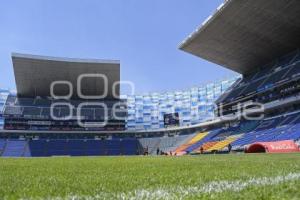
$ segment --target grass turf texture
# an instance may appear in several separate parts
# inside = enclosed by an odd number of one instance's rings
[[[231,189],[222,191],[209,193],[195,192],[197,188],[209,184],[214,181],[217,183],[221,181],[238,181],[242,183],[252,178],[285,176],[290,173],[297,173],[300,177],[300,154],[255,154],[249,155],[242,154],[238,155],[214,155],[171,157],[87,157],[27,158],[0,158],[0,199],[69,199],[75,197],[79,199],[118,199],[122,198],[143,199],[174,199],[183,197],[185,199],[300,199],[300,178],[269,185],[251,185],[236,191]],[[150,196],[141,195],[148,191]],[[171,194],[164,194],[165,190]],[[151,195],[157,192],[156,197]],[[194,190],[189,190],[194,187]]]

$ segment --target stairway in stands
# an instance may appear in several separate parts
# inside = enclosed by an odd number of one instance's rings
[[[0,139],[0,156],[2,156],[4,150],[6,145],[6,140],[2,139]]]
[[[26,144],[27,142],[23,140],[7,140],[6,143],[6,145],[2,154],[3,157],[22,157],[24,156]]]

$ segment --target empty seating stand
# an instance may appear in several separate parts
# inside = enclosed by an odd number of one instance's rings
[[[4,150],[2,154],[3,157],[20,157],[24,156],[27,143],[25,140],[7,140],[5,146]]]
[[[106,155],[110,156],[123,155],[136,155],[140,149],[138,140],[135,138],[114,138],[110,140],[99,140],[71,139],[70,140],[64,139],[54,139],[50,140],[42,139],[25,141],[27,140],[12,140],[0,139],[0,156],[7,157],[37,157],[60,156],[102,156]]]
[[[295,51],[284,56],[270,63],[265,66],[263,66],[261,70],[248,75],[244,77],[241,81],[228,91],[227,91],[225,96],[223,96],[216,102],[221,103],[221,102],[226,103],[238,99],[239,97],[246,96],[253,94],[257,92],[261,92],[267,90],[280,83],[286,82],[291,80],[300,76],[300,55],[299,51]]]
[[[29,141],[29,148],[32,156],[36,157],[47,156],[97,156],[110,155],[114,156],[119,155],[136,155],[138,151],[138,142],[136,138],[130,139],[125,139],[115,138],[117,139],[105,140],[86,140],[82,139],[66,140],[35,140]]]
[[[218,142],[214,145],[208,149],[206,150],[209,151],[219,151],[224,149],[225,148],[231,143],[237,139],[237,137],[235,136],[231,137],[229,137],[224,140],[223,140],[219,142]]]
[[[206,143],[211,141],[214,138],[220,133],[220,129],[218,129],[210,131],[206,136],[205,134],[205,137],[194,144],[188,147],[185,151],[189,153],[189,152],[193,152],[200,149],[202,145]]]
[[[153,155],[156,154],[156,150],[158,149],[161,151],[166,153],[173,152],[180,146],[184,143],[185,143],[195,136],[195,134],[190,134],[186,135],[181,135],[173,136],[155,137],[143,138],[139,139],[139,141],[141,145],[141,147],[145,149],[148,148],[148,153]]]
[[[185,143],[178,147],[175,151],[175,153],[177,153],[181,154],[181,152],[186,152],[189,147],[195,144],[204,138],[208,133],[206,132],[202,133],[199,133],[186,143]]]
[[[235,125],[234,126],[225,128],[212,130],[205,134],[201,133],[198,134],[193,138],[177,148],[175,152],[179,155],[182,155],[186,153],[199,153],[202,149],[205,152],[213,152],[217,151],[220,152],[227,151],[228,144],[231,144],[232,150],[243,150],[250,144],[257,142],[266,142],[286,140],[292,140],[296,141],[300,140],[300,111],[296,111],[298,112],[289,113],[281,116],[277,116],[270,118],[262,120],[252,121],[242,121]],[[185,153],[179,153],[184,151]]]
[[[300,111],[257,121],[243,121],[231,127],[214,129],[208,132],[202,132],[197,134],[193,134],[170,136],[165,136],[161,135],[156,137],[142,138],[112,138],[108,140],[86,139],[50,139],[28,140],[6,139],[0,139],[0,156],[9,157],[30,157],[65,156],[98,156],[109,155],[113,156],[124,155],[135,155],[141,153],[141,149],[148,147],[149,154],[155,154],[157,148],[167,153],[174,152],[178,155],[188,153],[199,152],[201,148],[205,151],[209,152],[216,151],[224,151],[230,143],[233,150],[242,150],[250,144],[257,142],[265,142],[287,140],[294,140],[296,141],[300,139]]]
[[[233,149],[244,149],[246,145],[248,145],[255,142],[265,142],[285,140],[296,140],[300,139],[300,124],[299,113],[294,113],[296,114],[285,115],[287,116],[281,116],[261,121],[259,126],[254,130],[250,132],[245,133],[243,136],[232,143]]]

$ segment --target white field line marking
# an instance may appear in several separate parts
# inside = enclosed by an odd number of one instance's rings
[[[291,173],[284,176],[268,177],[256,178],[252,178],[248,180],[224,181],[215,181],[207,183],[201,186],[187,187],[178,187],[167,189],[145,190],[137,190],[133,192],[128,193],[124,193],[120,195],[120,199],[128,199],[132,200],[139,199],[181,199],[187,197],[199,195],[203,194],[222,193],[220,192],[230,191],[237,192],[251,186],[258,186],[275,185],[286,182],[296,180],[300,180],[300,173]]]
[[[247,180],[243,180],[227,181],[226,180],[220,181],[215,181],[209,182],[200,186],[193,186],[183,187],[183,186],[171,188],[166,187],[158,189],[144,189],[136,190],[132,192],[122,193],[105,193],[100,192],[95,196],[82,196],[72,195],[65,197],[54,197],[44,198],[42,199],[57,200],[99,200],[110,199],[133,200],[166,200],[183,199],[187,197],[195,196],[203,194],[208,194],[221,193],[227,191],[238,192],[248,187],[253,186],[262,186],[275,185],[286,182],[291,181],[300,180],[300,173],[290,173],[283,176],[270,177],[252,178]]]

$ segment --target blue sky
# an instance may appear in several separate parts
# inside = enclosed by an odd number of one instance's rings
[[[137,93],[171,91],[188,88],[197,85],[205,84],[212,81],[236,75],[233,72],[184,52],[178,49],[178,44],[194,30],[224,1],[221,0],[99,0],[5,0],[1,1],[0,14],[0,87],[14,89],[15,85],[11,59],[11,52],[25,53],[43,55],[63,57],[110,59],[117,59],[121,61],[121,79],[134,81]]]

